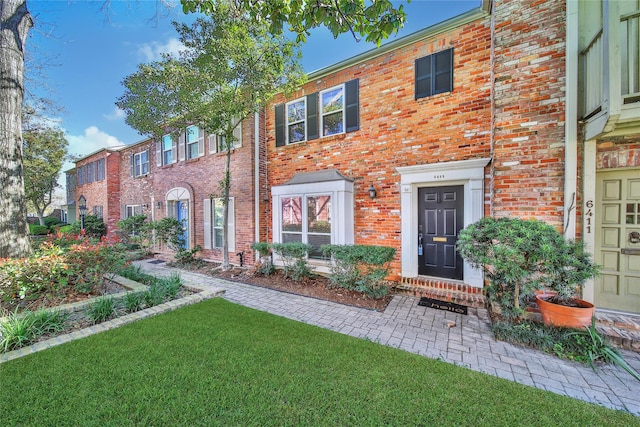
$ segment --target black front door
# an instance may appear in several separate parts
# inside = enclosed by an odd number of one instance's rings
[[[456,249],[456,242],[459,231],[463,228],[464,186],[449,186],[447,187],[439,187],[419,188],[418,193],[419,203],[418,207],[419,211],[417,247],[419,264],[419,274],[437,277],[461,280],[463,279],[463,262]]]

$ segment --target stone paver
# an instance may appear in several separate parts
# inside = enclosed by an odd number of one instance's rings
[[[611,408],[629,412],[640,417],[640,383],[624,371],[614,366],[599,367],[596,371],[577,363],[559,359],[544,353],[497,341],[492,336],[486,310],[470,308],[468,316],[418,306],[418,297],[395,296],[383,313],[234,282],[195,273],[181,271],[180,275],[186,284],[203,290],[209,298],[224,291],[223,297],[231,302],[309,324],[447,362],[491,375]],[[163,265],[142,261],[137,263],[143,270],[161,276],[171,274],[174,270]],[[623,355],[629,364],[637,369],[640,365],[640,354],[623,350]],[[32,347],[13,352],[12,358],[38,351]],[[172,302],[175,306],[187,304],[179,300]],[[8,353],[0,356],[0,362],[7,360]],[[40,347],[45,348],[54,344],[39,343]]]

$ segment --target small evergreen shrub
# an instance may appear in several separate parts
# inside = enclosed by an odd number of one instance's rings
[[[271,245],[272,249],[281,259],[284,265],[284,272],[286,277],[289,277],[296,281],[300,281],[305,277],[309,277],[313,275],[307,261],[308,255],[312,248],[311,245],[300,242],[290,242],[288,243],[274,243]]]
[[[85,215],[84,224],[84,235],[91,238],[100,239],[106,235],[106,225],[102,218],[92,215]],[[82,221],[79,219],[71,225],[73,234],[82,234]]]
[[[267,242],[256,242],[251,245],[251,248],[259,254],[260,261],[257,266],[257,271],[258,273],[266,276],[275,273],[275,266],[274,266],[270,256],[271,252],[271,245]]]
[[[395,249],[390,247],[361,245],[323,245],[321,249],[324,255],[332,259],[331,274],[329,278],[332,286],[361,291],[371,298],[381,298],[387,294],[388,289],[384,281],[389,272],[391,262],[395,256]]]
[[[29,224],[29,231],[30,235],[47,235],[49,231],[48,227],[46,226],[41,225],[37,224]]]

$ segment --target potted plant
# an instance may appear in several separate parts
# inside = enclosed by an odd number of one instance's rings
[[[498,305],[502,316],[510,320],[517,320],[523,317],[525,299],[532,297],[536,290],[549,290],[557,294],[557,298],[550,300],[551,295],[544,294],[541,298],[550,303],[576,303],[576,298],[584,281],[595,274],[597,270],[581,243],[568,241],[552,226],[542,221],[531,219],[485,217],[461,231],[458,240],[458,250],[462,257],[474,267],[483,270],[489,282],[486,290],[489,301]]]
[[[593,263],[590,255],[585,250],[583,242],[573,241],[564,241],[563,244],[558,245],[552,262],[547,263],[546,285],[549,292],[536,295],[536,302],[539,307],[544,323],[548,325],[576,328],[586,327],[590,324],[595,310],[594,305],[580,298],[582,286],[586,280],[595,276],[598,272],[598,266]]]

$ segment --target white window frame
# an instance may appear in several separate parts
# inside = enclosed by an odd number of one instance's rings
[[[331,222],[331,244],[343,245],[354,244],[354,219],[355,215],[354,204],[354,183],[349,180],[336,180],[331,181],[275,186],[271,188],[272,202],[273,239],[274,243],[282,243],[282,198],[303,197],[303,242],[307,242],[308,217],[305,212],[307,204],[307,197],[316,196],[331,196],[330,214]],[[309,263],[315,266],[319,272],[330,273],[329,261],[310,258]],[[283,265],[277,256],[273,259],[277,265]]]
[[[320,137],[326,137],[336,135],[344,134],[346,131],[346,113],[345,115],[346,91],[344,83],[336,86],[320,91],[319,96],[319,104],[320,126]],[[342,96],[342,107],[340,110],[336,110],[328,112],[325,112],[324,109],[323,97],[326,93],[337,90],[335,89],[340,89]],[[340,111],[342,118],[342,129],[340,132],[332,133],[326,133],[324,127],[324,122],[325,116],[330,115],[337,114],[338,111]]]
[[[309,199],[321,197],[329,197],[329,223],[333,230],[333,224],[332,220],[333,216],[333,204],[332,195],[328,193],[314,193],[312,194],[303,194],[282,196],[280,199],[280,215],[282,219],[283,203],[285,199],[300,198],[301,231],[287,231],[283,229],[281,231],[281,241],[285,240],[283,237],[284,234],[299,235],[301,243],[310,243],[309,238],[310,235],[323,236],[329,236],[329,244],[333,244],[333,237],[331,232],[327,233],[313,232],[309,230]],[[310,259],[319,259],[316,257],[310,257]],[[282,220],[281,222],[281,228],[283,228]]]
[[[148,150],[145,150],[134,154],[134,177],[137,177],[149,174],[149,154]],[[146,161],[142,161],[146,155]],[[146,170],[144,169],[146,164]]]
[[[307,141],[307,98],[303,97],[286,103],[285,106],[284,116],[285,132],[285,140],[287,145],[305,142]],[[302,115],[303,116],[302,120],[291,122],[289,122],[289,113],[288,115],[289,106],[302,102],[304,106],[304,111]],[[303,125],[303,138],[298,141],[291,141],[290,136],[289,130],[291,125],[301,124]]]
[[[125,208],[125,215],[124,219],[126,219],[141,213],[140,206],[141,205],[126,205]]]
[[[226,152],[225,138],[224,135],[215,135],[213,134],[208,136],[210,153],[221,153]],[[237,149],[242,147],[242,133],[243,120],[234,128],[233,134],[234,138],[234,142],[232,150]]]
[[[204,249],[222,249],[222,246],[216,246],[215,237],[215,230],[217,229],[221,230],[221,227],[215,227],[215,210],[216,204],[220,203],[221,204],[223,200],[222,198],[208,198],[203,200],[204,212]],[[235,201],[234,197],[229,197],[228,222],[228,252],[235,252],[236,248],[235,229]]]
[[[186,158],[189,159],[194,159],[199,157],[204,154],[204,133],[203,129],[195,125],[191,125],[186,128],[186,140],[185,144]],[[190,129],[195,129],[195,139],[190,139],[191,135],[190,134]],[[196,154],[194,155],[192,154],[191,149],[194,145],[196,148]]]
[[[166,165],[175,163],[177,161],[176,156],[175,150],[176,144],[175,138],[173,138],[171,134],[166,134],[162,137],[161,146],[161,155],[162,165]],[[171,147],[167,149],[165,143],[168,138],[171,142]],[[171,153],[171,161],[167,162],[166,154]]]

